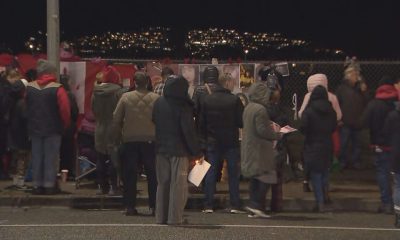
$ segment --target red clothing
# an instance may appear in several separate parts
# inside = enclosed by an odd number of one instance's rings
[[[65,129],[70,126],[71,120],[71,110],[69,100],[67,93],[63,87],[59,87],[57,91],[57,100],[59,109],[59,113],[62,120],[64,129]],[[37,82],[40,86],[44,86],[52,82],[56,82],[56,77],[53,75],[48,74],[44,74],[38,78]]]
[[[398,99],[399,97],[399,92],[393,85],[385,84],[386,85],[381,85],[376,91],[376,95],[374,96],[378,99],[384,99],[382,100],[395,98]]]

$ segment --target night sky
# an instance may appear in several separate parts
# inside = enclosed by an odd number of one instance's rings
[[[230,0],[196,1],[179,1],[157,0],[152,1],[144,0],[140,1],[104,0],[60,0],[61,28],[64,37],[71,38],[90,33],[99,33],[107,31],[132,30],[138,30],[142,27],[153,26],[165,26],[172,27],[176,41],[183,41],[183,33],[187,30],[193,28],[221,27],[253,32],[280,32],[290,37],[308,40],[318,46],[330,48],[339,48],[350,54],[369,59],[400,58],[400,8],[396,6],[395,1],[379,1],[309,0],[305,1],[295,0],[263,0],[255,1],[251,0],[239,1]],[[0,41],[14,48],[21,45],[34,31],[46,29],[46,0],[0,0],[0,18],[1,28]]]

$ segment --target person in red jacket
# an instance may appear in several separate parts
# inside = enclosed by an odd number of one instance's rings
[[[54,194],[60,190],[55,187],[57,172],[57,163],[59,156],[62,132],[70,125],[70,105],[67,93],[60,83],[57,83],[57,71],[55,66],[46,60],[40,59],[37,64],[37,69],[38,79],[28,84],[26,91],[26,101],[28,125],[28,129],[29,135],[32,141],[32,150],[33,190],[33,194]]]

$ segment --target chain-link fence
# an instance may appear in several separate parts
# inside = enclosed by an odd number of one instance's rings
[[[342,81],[344,74],[344,66],[343,62],[289,62],[290,76],[285,81],[285,90],[282,99],[282,103],[286,106],[293,107],[292,102],[292,97],[296,92],[298,99],[298,107],[300,107],[303,98],[307,91],[307,78],[311,75],[317,73],[322,73],[327,75],[329,82],[329,90],[334,93]],[[400,77],[400,62],[360,62],[362,76],[367,84],[370,91],[373,91],[377,88],[379,80],[386,75],[397,77]]]

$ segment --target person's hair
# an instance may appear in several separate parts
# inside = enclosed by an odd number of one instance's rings
[[[228,82],[233,78],[228,74],[224,74],[220,76],[218,80],[219,85],[222,85],[220,86],[225,87],[227,82]]]
[[[169,76],[172,75],[174,75],[174,74],[173,70],[169,67],[164,67],[161,72],[161,76],[164,80],[165,79]]]
[[[138,72],[134,75],[136,87],[138,89],[147,89],[148,83],[149,79],[148,81],[148,76],[143,72]]]

